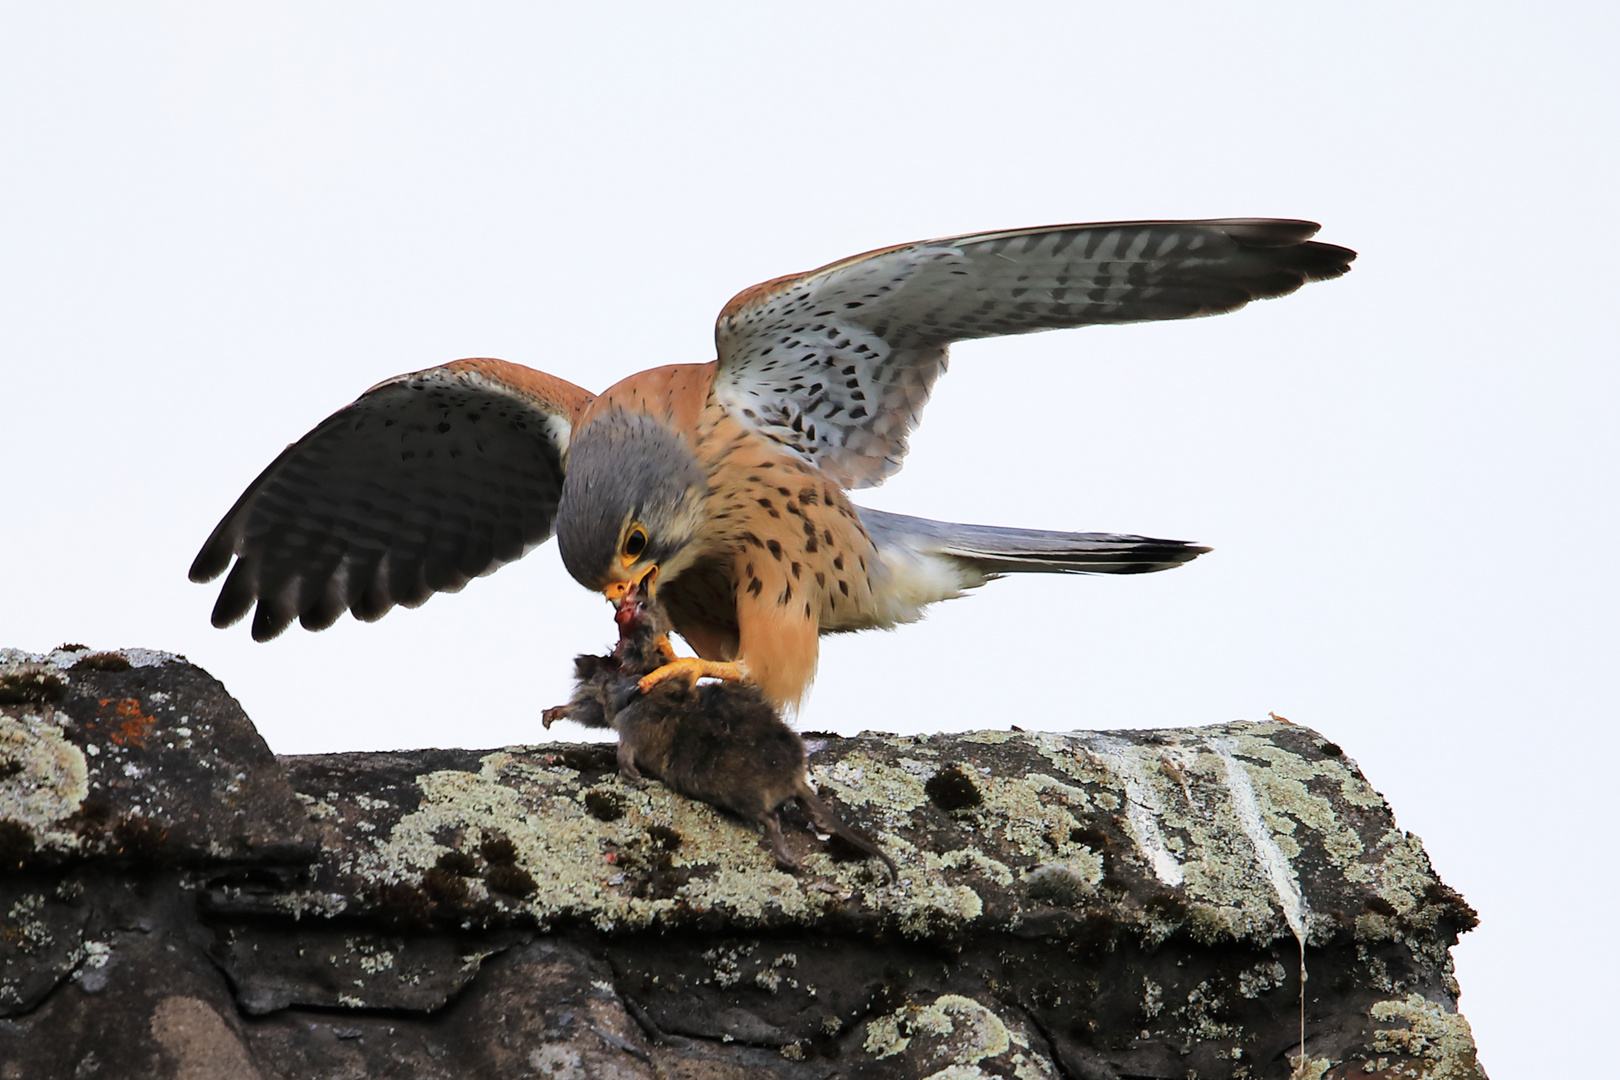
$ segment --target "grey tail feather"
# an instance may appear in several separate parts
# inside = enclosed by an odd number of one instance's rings
[[[857,507],[862,523],[880,548],[891,544],[922,554],[946,555],[960,559],[985,575],[1037,572],[1134,574],[1174,568],[1212,549],[1197,544],[1125,534],[1059,532],[951,523]]]

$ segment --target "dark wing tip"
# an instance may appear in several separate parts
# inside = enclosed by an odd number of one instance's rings
[[[299,624],[307,631],[321,631],[333,626],[347,609],[339,596],[336,604],[323,602],[299,613]]]
[[[1161,568],[1171,568],[1188,563],[1200,556],[1213,551],[1211,547],[1189,542],[1146,538],[1136,553],[1148,558],[1155,558],[1160,561]],[[1150,566],[1143,569],[1153,569]]]
[[[1140,574],[1178,568],[1213,550],[1211,547],[1189,542],[1137,536],[1121,536],[1117,539],[1131,544],[1127,553],[1130,561],[1118,563],[1106,572],[1118,574]]]
[[[370,623],[380,621],[396,604],[386,591],[376,592],[369,590],[351,604],[350,611],[358,621]]]
[[[253,611],[252,637],[268,641],[296,622],[313,631],[330,627],[347,610],[363,621],[375,621],[397,605],[417,607],[436,592],[453,592],[550,537],[560,490],[565,433],[592,396],[565,381],[516,365],[488,359],[461,361],[384,381],[316,426],[267,465],[216,527],[189,567],[190,580],[204,584],[229,571],[211,615],[213,626],[227,627]]]
[[[327,629],[335,623],[347,609],[345,590],[347,574],[338,572],[336,565],[308,572],[301,580],[298,589],[298,621],[305,630],[316,631]]]
[[[258,598],[259,586],[257,568],[239,559],[222,587],[211,614],[211,624],[217,628],[226,628],[243,618]]]
[[[1353,250],[1337,245],[1311,241],[1290,248],[1275,250],[1274,257],[1286,267],[1286,272],[1303,278],[1305,282],[1330,280],[1347,274],[1358,253]]]
[[[230,544],[222,543],[217,531],[204,545],[195,558],[188,571],[189,580],[196,583],[206,583],[216,578],[228,568],[234,553]]]
[[[1309,260],[1302,262],[1302,267],[1311,281],[1328,280],[1342,276],[1349,272],[1351,263],[1358,257],[1356,251],[1337,245],[1315,242],[1303,245],[1303,250],[1309,254]]]
[[[296,615],[291,605],[280,598],[264,597],[257,604],[251,626],[251,636],[255,642],[263,643],[272,640],[286,630]]]
[[[1277,252],[1277,262],[1289,272],[1303,276],[1305,281],[1329,280],[1344,275],[1357,256],[1355,251],[1342,246],[1310,240],[1320,229],[1319,223],[1295,219],[1222,219],[1206,223],[1218,228],[1242,249],[1269,249]]]
[[[1265,218],[1229,218],[1195,223],[1215,226],[1241,246],[1253,248],[1298,246],[1308,241],[1321,229],[1320,223],[1299,219]]]

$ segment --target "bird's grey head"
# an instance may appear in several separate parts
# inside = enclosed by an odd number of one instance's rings
[[[647,414],[614,410],[598,416],[576,432],[570,445],[555,532],[564,564],[572,576],[586,587],[619,599],[628,588],[644,582],[649,593],[659,577],[666,580],[690,564],[693,556],[687,549],[702,522],[708,488],[705,473],[687,441]]]

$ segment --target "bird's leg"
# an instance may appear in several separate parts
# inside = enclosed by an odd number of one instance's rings
[[[711,677],[729,681],[744,681],[746,671],[739,663],[710,661],[694,657],[678,657],[656,669],[639,680],[638,686],[644,693],[663,680],[683,675],[694,685],[699,678]]]
[[[654,640],[654,647],[663,658],[667,664],[679,660],[679,655],[671,644],[667,633],[660,633]]]

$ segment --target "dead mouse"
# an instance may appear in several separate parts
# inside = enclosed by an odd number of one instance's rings
[[[585,727],[614,728],[617,714],[639,695],[638,678],[666,662],[673,654],[667,639],[668,628],[656,609],[650,609],[636,597],[618,605],[614,619],[620,628],[620,638],[613,652],[606,655],[581,654],[575,658],[575,689],[568,704],[546,709],[542,716],[543,725],[549,729],[554,722],[566,719]],[[627,766],[621,733],[620,768],[626,775],[637,775]]]
[[[732,682],[691,684],[686,678],[668,678],[642,693],[637,684],[639,677],[669,661],[667,625],[658,610],[629,597],[616,615],[622,637],[610,656],[583,655],[575,659],[576,687],[569,704],[546,710],[544,724],[565,718],[585,726],[614,728],[619,736],[617,758],[621,774],[632,779],[652,775],[677,793],[715,805],[763,826],[778,865],[791,870],[799,866],[787,849],[780,825],[780,808],[797,798],[805,807],[816,827],[883,861],[893,879],[898,877],[895,865],[874,841],[841,822],[808,782],[804,745],[755,686]]]

